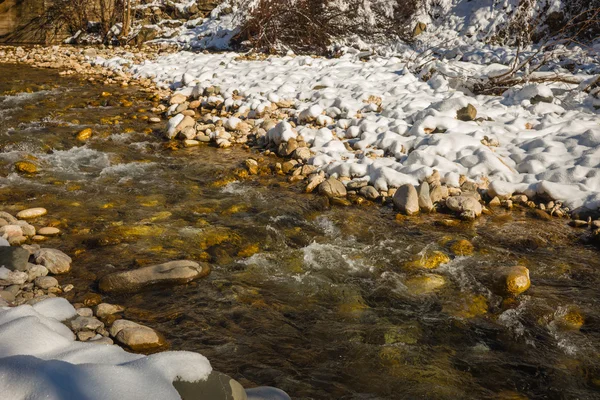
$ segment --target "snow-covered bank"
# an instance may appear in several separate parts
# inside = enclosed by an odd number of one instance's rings
[[[200,354],[188,352],[167,352],[146,356],[126,352],[119,346],[76,342],[72,331],[60,322],[76,316],[76,310],[65,299],[55,298],[41,301],[33,306],[25,305],[12,308],[0,308],[0,377],[0,392],[5,399],[63,399],[68,398],[105,400],[116,399],[181,399],[172,382],[178,380],[193,382],[206,380],[212,369],[207,359]]]
[[[239,118],[257,118],[256,123],[267,117],[272,104],[288,99],[295,108],[284,110],[289,117],[300,122],[296,128],[282,126],[267,135],[275,142],[300,135],[312,146],[310,163],[319,167],[331,176],[367,180],[378,189],[386,190],[407,183],[415,184],[438,170],[447,184],[458,187],[461,174],[472,180],[497,182],[498,194],[513,192],[546,196],[565,202],[571,209],[583,206],[593,209],[600,207],[600,119],[596,107],[600,104],[598,98],[581,91],[573,84],[528,85],[507,91],[503,96],[474,96],[465,85],[465,77],[496,74],[509,68],[499,64],[483,65],[451,60],[437,61],[433,66],[434,73],[426,80],[411,73],[406,67],[407,59],[376,57],[361,62],[356,54],[348,54],[336,60],[301,56],[272,57],[259,61],[242,60],[237,53],[207,54],[180,52],[130,67],[129,71],[140,77],[148,77],[187,96],[196,98],[209,86],[219,86],[223,95],[212,99],[220,101]],[[457,120],[457,111],[469,105],[474,105],[478,113],[474,121]],[[105,66],[119,69],[122,59],[98,60]],[[589,82],[590,74],[568,75],[579,82]]]

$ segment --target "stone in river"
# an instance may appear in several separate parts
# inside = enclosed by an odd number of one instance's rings
[[[60,234],[60,230],[58,228],[52,227],[42,227],[44,228],[40,228],[37,233],[40,235],[45,236],[55,236],[59,234]]]
[[[34,280],[35,285],[40,288],[43,289],[48,289],[52,287],[57,287],[59,283],[58,282],[55,277],[46,276],[42,276],[44,277],[39,277]]]
[[[144,351],[162,347],[167,343],[162,335],[151,328],[128,320],[120,319],[114,322],[110,329],[110,335],[119,343],[129,348],[134,351]]]
[[[418,194],[414,186],[410,184],[405,184],[400,187],[395,193],[393,197],[393,202],[397,209],[402,213],[408,215],[416,215],[419,211],[419,203]]]
[[[103,328],[104,324],[96,318],[92,317],[78,316],[78,317],[70,321],[69,324],[72,330],[76,332],[84,330],[90,330],[94,331],[97,329]]]
[[[9,238],[14,237],[23,236],[23,231],[21,226],[19,225],[13,224],[15,225],[5,225],[1,227],[0,228],[0,236],[4,236],[5,235]]]
[[[247,400],[248,398],[241,384],[230,377],[213,370],[207,379],[195,382],[175,381],[173,385],[180,395],[182,400],[196,400],[200,399],[221,400]],[[286,400],[290,397],[269,397],[265,400],[271,399],[276,400]],[[254,399],[261,399],[261,397],[254,397]]]
[[[420,210],[424,212],[430,212],[434,210],[434,205],[430,197],[430,191],[429,184],[425,181],[423,181],[417,190],[418,194],[418,199]]]
[[[515,266],[514,267],[502,268],[497,273],[497,287],[498,291],[504,294],[510,294],[508,295],[516,296],[526,291],[531,286],[529,271],[525,266]]]
[[[334,178],[329,178],[320,184],[318,188],[319,193],[331,198],[332,197],[345,197],[347,194],[346,188],[342,182]]]
[[[42,265],[46,267],[50,273],[55,274],[61,274],[69,272],[71,265],[72,259],[64,253],[56,249],[42,248],[34,252],[34,256],[36,263]]]
[[[30,174],[34,174],[38,172],[38,167],[34,164],[32,162],[26,161],[20,161],[15,164],[15,168],[17,172]]]
[[[0,267],[3,266],[8,269],[12,271],[27,271],[28,267],[28,261],[30,254],[28,251],[20,247],[16,247],[0,246]]]
[[[17,218],[22,219],[30,219],[39,217],[44,215],[48,213],[46,209],[41,207],[36,207],[38,208],[32,208],[23,210],[18,213],[17,214]]]
[[[450,210],[460,214],[461,217],[467,219],[473,219],[480,216],[482,212],[482,207],[478,200],[472,197],[468,196],[455,196],[453,197],[449,197],[446,201],[446,205]]]
[[[135,292],[151,286],[170,284],[184,284],[203,277],[207,275],[210,271],[210,267],[205,263],[200,264],[192,261],[184,260],[179,260],[133,270],[113,273],[103,277],[99,283],[100,290],[107,292]]]
[[[290,396],[282,390],[277,388],[264,386],[265,387],[258,387],[250,389],[246,389],[247,400],[291,400]]]

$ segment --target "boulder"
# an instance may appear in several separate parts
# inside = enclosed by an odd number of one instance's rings
[[[345,197],[347,194],[346,188],[342,182],[334,178],[329,178],[321,183],[318,187],[319,193],[328,197],[328,198],[337,197]]]
[[[482,212],[482,207],[478,200],[473,197],[469,196],[462,196],[458,196],[450,197],[446,200],[446,205],[450,210],[455,212],[459,214],[462,218],[469,219],[473,219],[480,216]]]
[[[28,267],[28,262],[30,255],[29,251],[20,247],[16,247],[0,246],[0,267],[3,266],[8,269],[12,271],[27,271]]]
[[[206,276],[210,271],[210,267],[205,263],[200,264],[192,261],[184,260],[173,261],[162,264],[141,268],[135,270],[113,273],[103,277],[98,284],[101,291],[108,292],[135,292],[152,286],[174,284],[184,284]]]
[[[418,195],[417,191],[413,185],[409,184],[406,184],[397,189],[393,197],[393,202],[397,209],[402,213],[408,215],[416,215],[419,211],[419,202]]]
[[[53,274],[63,274],[69,272],[71,268],[72,259],[64,253],[56,249],[46,248],[40,248],[39,250],[35,251],[34,256],[36,263],[45,267],[46,267],[49,272]]]

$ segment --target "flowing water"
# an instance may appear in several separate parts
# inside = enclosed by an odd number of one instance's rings
[[[97,279],[107,273],[177,259],[206,260],[213,266],[209,277],[195,283],[125,295],[104,295],[104,301],[126,305],[125,317],[155,327],[167,337],[171,349],[199,351],[210,359],[213,367],[237,379],[246,386],[271,385],[284,389],[295,399],[587,399],[600,398],[600,258],[598,249],[585,243],[587,232],[566,227],[566,220],[541,221],[528,217],[524,209],[509,213],[499,210],[474,222],[447,227],[440,224],[443,214],[396,220],[392,208],[373,205],[331,208],[320,196],[302,194],[302,184],[288,184],[285,177],[269,174],[247,179],[236,178],[250,151],[239,149],[222,150],[207,146],[174,151],[164,148],[160,135],[161,127],[143,121],[153,103],[137,88],[95,85],[76,78],[61,78],[57,72],[0,64],[0,198],[3,209],[12,212],[31,206],[47,207],[50,214],[38,223],[59,226],[64,234],[45,243],[73,255],[73,272],[59,279],[61,284],[74,283],[70,299],[77,302],[87,293],[96,291]],[[531,271],[532,288],[516,299],[505,299],[492,292],[495,269],[513,265],[526,265]],[[432,271],[413,266],[435,249],[451,255],[450,247],[457,239],[467,239],[476,246],[473,256],[451,256],[451,261]],[[15,173],[14,162],[28,159],[40,168],[35,176]],[[75,140],[76,133],[89,126],[94,137],[85,143]],[[266,157],[265,163],[274,164],[278,159]]]

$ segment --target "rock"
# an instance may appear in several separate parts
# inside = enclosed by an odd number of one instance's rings
[[[78,317],[70,321],[69,324],[72,330],[76,332],[80,331],[87,330],[95,331],[96,329],[103,328],[104,324],[99,320],[93,317],[78,316]]]
[[[427,26],[425,23],[421,22],[417,22],[417,23],[414,29],[413,30],[413,37],[419,36],[421,34],[426,31]]]
[[[321,183],[318,187],[319,193],[328,197],[328,198],[339,197],[345,197],[347,194],[346,188],[342,182],[334,178],[329,178]]]
[[[118,332],[114,337],[118,343],[125,346],[134,351],[145,351],[162,347],[166,345],[166,342],[163,336],[151,328],[142,325],[136,324],[137,326],[130,325],[122,328]],[[124,320],[117,320],[116,323]]]
[[[477,110],[472,104],[468,104],[466,107],[462,108],[457,111],[457,119],[463,121],[472,121],[476,119],[477,117]]]
[[[573,227],[579,228],[586,227],[589,225],[587,221],[581,220],[571,220],[570,222],[569,220],[569,225]]]
[[[103,299],[101,295],[97,293],[86,293],[84,297],[83,298],[83,304],[88,307],[92,307],[97,305],[101,303]]]
[[[247,159],[245,162],[246,169],[248,170],[249,174],[254,175],[258,174],[259,170],[258,163],[256,160],[251,159]]]
[[[298,159],[299,159],[305,162],[309,160],[311,157],[311,153],[308,147],[298,147],[294,152],[293,158]]]
[[[413,267],[429,269],[434,269],[438,267],[443,264],[450,262],[450,258],[444,253],[440,251],[430,251],[428,250],[416,256],[414,260],[406,264],[409,267]]]
[[[12,271],[27,271],[28,267],[28,262],[30,254],[27,250],[20,247],[16,247],[0,246],[0,265]]]
[[[488,204],[491,207],[498,207],[502,204],[501,203],[500,199],[496,196],[492,198]]]
[[[28,277],[27,273],[20,271],[12,271],[4,267],[0,267],[0,286],[18,285],[22,285],[26,282]]]
[[[38,167],[34,164],[32,162],[26,161],[21,161],[16,163],[15,164],[15,168],[17,172],[21,173],[34,174],[38,172]]]
[[[88,330],[84,331],[77,332],[77,336],[76,334],[78,340],[83,342],[91,339],[96,336],[96,333],[93,331],[86,331]]]
[[[516,296],[527,290],[531,286],[529,271],[525,266],[515,266],[500,269],[497,273],[496,282],[498,293]]]
[[[86,141],[92,137],[92,129],[90,128],[86,128],[78,133],[76,136],[76,140],[81,141]]]
[[[11,303],[15,301],[15,299],[16,295],[13,293],[7,290],[0,290],[0,307],[3,307],[2,302],[3,301]]]
[[[186,128],[195,126],[195,121],[192,117],[181,114],[178,114],[172,118],[168,121],[166,129],[167,131],[167,138],[172,139],[176,137],[178,133],[182,131]]]
[[[5,235],[9,238],[14,237],[23,236],[23,231],[21,225],[12,224],[10,225],[5,225],[1,227],[0,228],[0,236],[4,236]]]
[[[192,261],[184,260],[179,261],[173,261],[162,264],[141,268],[135,270],[119,272],[107,275],[102,278],[99,283],[100,290],[107,292],[135,292],[151,286],[166,284],[184,284],[203,277],[207,275],[210,271],[209,265],[204,263],[200,264]]]
[[[35,227],[29,224],[25,221],[19,221],[19,227],[20,225],[24,236],[32,237],[36,235],[36,231]]]
[[[440,202],[440,201],[445,199],[449,196],[449,192],[447,187],[440,184],[433,184],[431,187],[430,194],[430,198],[433,204]]]
[[[313,177],[309,179],[309,182],[305,189],[306,194],[307,193],[311,193],[321,184],[325,181],[324,177],[320,175],[314,175]]]
[[[450,210],[460,214],[461,217],[467,219],[473,219],[480,216],[482,212],[482,207],[480,203],[475,198],[468,196],[463,196],[459,196],[449,197],[446,201],[446,205]]]
[[[16,224],[18,223],[18,219],[6,212],[2,211],[0,211],[0,218],[1,218],[7,221],[11,224]]]
[[[44,208],[39,207],[37,208],[32,208],[23,210],[17,213],[17,215],[16,215],[18,219],[30,219],[37,218],[39,217],[47,214],[47,210]]]
[[[113,345],[114,343],[112,339],[105,337],[100,337],[100,335],[96,335],[95,337],[87,341],[89,342],[86,343],[89,343],[101,345]]]
[[[246,389],[247,400],[291,400],[290,396],[282,390],[277,388],[264,386],[266,387],[255,387],[257,388]]]
[[[39,229],[37,233],[40,235],[45,236],[56,236],[60,234],[60,230],[58,228],[52,227],[44,227],[40,229]]]
[[[434,210],[434,205],[430,197],[430,191],[429,184],[425,181],[420,184],[417,190],[419,207],[422,212],[430,212]]]
[[[87,48],[82,51],[82,55],[83,55],[86,57],[94,58],[97,56],[97,52],[95,48]]]
[[[97,317],[101,318],[124,311],[125,309],[123,306],[110,304],[108,303],[100,303],[102,304],[98,304],[95,308],[95,313]]]
[[[539,219],[549,221],[547,220],[552,220],[552,218],[547,212],[540,209],[532,209],[534,210],[530,210],[528,213],[531,217]]]
[[[72,259],[64,253],[56,249],[45,248],[41,248],[34,253],[34,257],[37,264],[42,265],[47,268],[50,273],[55,274],[63,274],[69,272],[71,268]]]
[[[9,237],[9,239],[8,240],[11,246],[19,246],[27,242],[28,238],[26,236],[22,235],[20,236],[15,236]]]
[[[30,282],[35,280],[36,278],[41,277],[47,276],[48,272],[47,268],[41,265],[29,264],[28,263],[28,268],[26,272],[28,275],[27,281]]]
[[[405,184],[400,187],[395,193],[393,197],[393,202],[397,209],[402,213],[408,215],[416,215],[419,211],[419,203],[418,194],[414,186],[410,184]]]
[[[459,256],[469,256],[473,254],[474,250],[473,244],[469,241],[465,239],[461,239],[455,241],[451,243],[450,249],[454,255]]]
[[[57,287],[59,284],[57,280],[53,277],[47,276],[43,276],[35,279],[34,282],[36,286],[42,289],[48,289],[52,287]]]
[[[446,284],[446,280],[443,276],[436,274],[425,274],[420,276],[410,278],[406,280],[405,285],[407,286],[409,293],[417,295],[427,294],[435,292]]]
[[[226,375],[213,370],[206,380],[194,382],[174,381],[173,385],[180,395],[182,400],[196,400],[200,399],[223,400],[247,400],[248,398],[241,384]],[[273,397],[272,400],[284,400],[289,399],[289,397]],[[265,398],[265,400],[269,400],[272,398]],[[260,399],[260,397],[255,397],[255,399]]]
[[[555,314],[555,318],[553,322],[555,325],[563,330],[571,330],[575,331],[580,329],[584,324],[585,320],[583,316],[579,310],[575,307],[570,306],[568,307],[559,307],[559,310]]]
[[[377,200],[380,196],[379,192],[372,186],[363,186],[365,187],[361,187],[359,191],[360,195],[364,197],[369,200],[373,200],[371,201]]]
[[[184,103],[187,99],[187,97],[182,94],[175,94],[170,98],[169,103],[171,105]]]
[[[93,317],[94,315],[93,311],[91,308],[87,307],[82,307],[77,309],[77,313],[79,316],[86,317]]]

